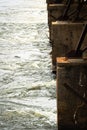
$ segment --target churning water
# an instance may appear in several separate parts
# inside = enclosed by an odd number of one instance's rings
[[[56,115],[57,115],[56,108],[56,84],[51,73],[51,59],[49,54],[51,49],[48,38],[47,14],[46,2],[45,0],[0,0],[0,130],[31,130],[38,129],[47,130],[53,130],[57,128]]]

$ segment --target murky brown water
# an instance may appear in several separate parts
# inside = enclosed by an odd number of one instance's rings
[[[45,130],[52,129],[52,130],[56,129],[56,84],[51,73],[51,61],[49,53],[50,53],[51,47],[49,46],[48,33],[47,19],[46,2],[43,0],[14,0],[16,1],[8,0],[0,0],[0,130],[34,130],[34,128],[39,130],[40,129]]]

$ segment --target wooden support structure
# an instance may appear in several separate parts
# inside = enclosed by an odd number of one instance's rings
[[[63,130],[67,129],[80,130],[87,129],[87,59],[83,58],[83,57],[87,57],[87,34],[84,39],[84,36],[82,39],[83,44],[81,44],[81,50],[86,50],[80,58],[75,57],[73,58],[67,57],[66,59],[66,54],[68,53],[76,50],[81,37],[82,32],[84,27],[87,23],[87,3],[84,3],[82,7],[81,4],[82,3],[78,4],[83,1],[75,0],[69,1],[70,3],[70,7],[68,3],[67,5],[66,2],[68,0],[63,0],[57,4],[56,0],[46,0],[47,4],[48,18],[49,36],[49,40],[50,44],[52,47],[51,58],[52,56],[52,71],[57,73],[57,80],[56,78],[57,83],[57,117],[58,121],[57,122],[58,126],[58,130]]]
[[[59,21],[61,20],[58,20],[62,15],[64,11],[64,10],[66,7],[66,5],[64,4],[50,4],[47,6],[48,14],[48,18],[49,32],[49,41],[52,43],[53,42],[52,37],[53,37],[52,34],[53,36],[52,29],[53,29],[52,26],[52,22]],[[87,6],[83,6],[85,7],[81,10],[80,16],[81,18],[84,14],[85,15],[87,14],[83,12],[86,12],[87,8]],[[77,6],[77,4],[72,4],[71,8],[70,8],[69,12],[72,12],[73,8],[75,10]],[[75,16],[74,15],[68,19],[69,22],[73,22],[72,21]],[[85,20],[80,21],[82,22],[86,22],[87,18],[86,16],[84,19]]]
[[[49,4],[47,8],[48,12],[48,25],[51,26],[51,23],[55,21],[59,21],[58,18],[63,14],[64,10],[65,9],[67,5],[63,4]],[[81,11],[80,16],[81,18],[83,15],[87,15],[87,14],[83,12],[86,12],[87,8],[87,6],[84,6]],[[72,12],[72,10],[75,10],[77,6],[77,4],[72,4],[70,9],[69,12]],[[71,16],[68,20],[68,21],[72,21],[74,19],[75,15]],[[83,22],[87,20],[87,17],[86,17],[81,21]],[[79,22],[79,21],[78,20],[78,22]]]
[[[57,58],[57,107],[58,113],[57,111],[58,121],[58,130],[67,129],[72,129],[73,127],[73,130],[84,129],[84,130],[87,129],[87,59],[82,59],[84,58],[78,59],[68,59],[64,57],[61,57]]]
[[[52,50],[52,63],[54,67],[56,64],[56,57],[59,57],[67,55],[65,54],[72,50],[75,50],[77,46],[77,44],[79,40],[79,38],[82,32],[84,25],[84,23],[78,23],[80,22],[75,23],[62,21],[62,22],[60,21],[56,21],[58,22],[52,22],[52,39],[53,43]],[[83,49],[87,44],[87,38],[85,38],[84,43],[82,47]],[[87,52],[85,52],[84,54],[85,56]]]
[[[53,22],[57,21],[58,17],[62,15],[64,8],[65,7],[64,4],[49,4],[47,8],[48,12],[48,19],[49,33],[49,40],[52,44],[52,22]]]

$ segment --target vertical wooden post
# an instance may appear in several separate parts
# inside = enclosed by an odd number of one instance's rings
[[[81,59],[67,59],[64,57],[60,57],[62,58],[57,58],[57,107],[58,113],[57,111],[58,123],[58,130],[67,129],[87,129],[87,94],[86,96],[87,92],[87,60]]]

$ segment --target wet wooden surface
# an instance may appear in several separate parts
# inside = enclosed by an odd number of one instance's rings
[[[72,91],[67,87],[65,87],[65,83],[66,84],[74,89],[79,95],[83,96],[85,92],[86,93],[87,93],[87,89],[86,89],[85,85],[87,85],[87,61],[82,60],[84,59],[79,59],[79,61],[76,61],[76,58],[75,60],[69,59],[68,60],[64,58],[58,58],[57,61],[57,100],[58,120],[58,127],[62,126],[62,127],[66,126],[65,127],[73,129],[77,128],[82,129],[84,128],[87,129],[87,104],[83,101],[81,99],[77,94]],[[85,97],[86,99],[87,101],[87,97]],[[83,88],[82,86],[83,84]],[[76,64],[78,65],[75,65]]]
[[[58,21],[56,22],[52,22],[52,39],[53,43],[52,50],[52,61],[53,65],[56,65],[56,58],[59,57],[67,55],[65,54],[72,50],[75,50],[78,44],[79,39],[83,29],[84,25],[84,23],[75,23],[63,21],[61,22],[62,21]],[[81,48],[81,49],[85,47],[87,42],[87,38],[85,38],[84,42]],[[84,54],[85,56],[85,53]]]

